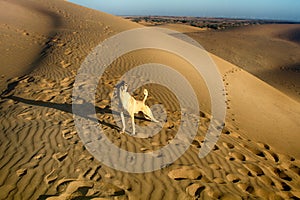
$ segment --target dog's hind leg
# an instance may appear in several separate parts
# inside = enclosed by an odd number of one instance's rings
[[[159,121],[155,119],[150,108],[147,106],[146,105],[142,111],[144,114],[145,118],[152,121],[158,123],[156,122],[160,122]]]
[[[120,113],[122,122],[122,128],[121,133],[124,133],[125,131],[125,126],[124,113],[122,112]]]

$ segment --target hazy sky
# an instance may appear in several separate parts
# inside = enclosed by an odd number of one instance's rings
[[[300,21],[300,0],[223,0],[68,0],[71,2],[75,3],[99,10],[116,15],[166,15],[189,16],[226,17],[238,17],[251,18],[272,19],[295,20]]]

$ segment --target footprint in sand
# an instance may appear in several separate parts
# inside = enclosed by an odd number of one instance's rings
[[[20,177],[21,177],[27,174],[27,170],[25,167],[24,169],[20,169],[16,171],[17,176]]]
[[[258,148],[253,146],[245,145],[244,146],[244,147],[254,154],[260,157],[265,158],[265,154],[262,152],[264,151],[262,151]]]
[[[68,63],[63,60],[63,61],[60,62],[60,63],[62,67],[63,68],[67,68],[71,66],[71,63]]]
[[[71,181],[67,180],[67,181],[60,183],[66,184],[68,185],[64,187],[66,187],[65,190],[61,191],[61,195],[59,195],[60,198],[58,199],[66,199],[70,198],[74,199],[75,197],[79,197],[86,196],[88,192],[88,190],[92,188],[94,185],[92,181],[83,181],[77,180]],[[60,184],[58,187],[59,188]]]
[[[275,153],[269,150],[268,151],[264,151],[264,156],[265,154],[266,159],[271,160],[277,163],[279,162],[279,156]]]
[[[66,45],[66,43],[60,42],[62,43],[57,43],[58,48],[59,47],[62,47]]]
[[[223,146],[229,149],[234,149],[235,147],[233,144],[225,142],[223,142]]]
[[[251,184],[247,183],[238,183],[237,185],[241,190],[246,192],[250,194],[253,194],[254,192],[254,188]]]
[[[52,157],[60,163],[61,162],[68,156],[68,155],[67,151],[66,153],[59,152],[59,153],[54,154]]]
[[[228,174],[226,177],[228,181],[229,181],[233,183],[237,183],[241,181],[241,177],[237,174]]]
[[[191,142],[193,143],[191,144],[197,148],[201,148],[201,145],[199,141],[195,140],[194,140]]]
[[[29,33],[28,32],[24,30],[22,34],[25,36],[29,36]]]
[[[221,149],[217,146],[219,145],[214,145],[213,149],[211,150],[216,151]]]
[[[125,190],[122,189],[112,184],[103,182],[96,182],[77,179],[78,180],[72,179],[63,179],[58,182],[58,183],[56,187],[57,193],[60,195],[55,195],[51,197],[47,198],[48,200],[69,199],[95,199],[95,197],[99,198],[100,200],[101,198],[108,199],[128,199],[126,196]]]
[[[264,150],[261,154],[261,152],[257,152],[256,150],[256,154],[257,153],[262,157],[264,157],[269,160],[271,160],[275,162],[279,162],[279,156],[275,153],[272,151],[271,152],[271,147],[268,145],[264,143],[257,143],[257,144],[261,149],[265,149]]]
[[[270,150],[270,146],[264,143],[258,142],[257,145],[262,148],[268,150]]]
[[[300,167],[297,166],[293,164],[290,164],[289,169],[291,170],[299,176],[300,176]]]
[[[42,153],[37,155],[33,158],[36,160],[40,160],[44,157],[46,156],[44,155],[46,154]]]
[[[252,174],[256,176],[261,176],[265,174],[263,171],[258,165],[250,163],[248,163],[244,165],[251,173]]]
[[[68,49],[65,50],[64,54],[67,55],[68,55],[72,54],[72,50],[68,48]]]
[[[292,181],[292,178],[289,176],[282,170],[278,168],[276,168],[275,167],[274,172],[276,175],[277,176],[282,179],[288,181]]]
[[[281,189],[284,191],[291,191],[292,188],[287,184],[285,182],[281,182]]]
[[[259,176],[259,180],[267,186],[271,187],[275,186],[275,184],[272,179],[268,176],[264,175],[263,174],[260,178]]]
[[[228,130],[226,129],[227,128],[223,129],[222,133],[226,135],[231,136],[240,140],[244,140],[243,139],[237,132]],[[238,126],[237,128],[236,126],[236,130],[239,130]]]
[[[225,128],[222,130],[222,133],[226,135],[230,135],[232,133],[230,131]]]
[[[231,152],[228,154],[236,160],[242,161],[246,161],[246,157],[241,153],[236,151],[235,152]]]
[[[200,183],[195,183],[193,184],[192,184],[186,188],[186,192],[191,196],[197,198],[195,199],[200,198],[201,194],[205,188],[205,186]]]
[[[200,170],[200,169],[193,167],[188,166],[184,166],[182,167],[177,169],[171,170],[168,174],[168,175],[171,179],[178,180],[188,179],[193,180],[200,180],[202,178],[202,174]]]

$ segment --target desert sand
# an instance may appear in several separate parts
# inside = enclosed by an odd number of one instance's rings
[[[215,30],[207,31],[207,29],[200,28],[182,24],[162,24],[155,26],[175,30],[186,34],[200,43],[206,50],[243,69],[269,84],[299,102],[300,100],[300,84],[299,80],[300,52],[300,37],[300,24],[274,24],[252,25],[242,27],[223,30]],[[149,22],[146,26],[153,26]],[[144,25],[141,21],[139,23]]]
[[[153,84],[146,85],[150,95],[147,101],[149,105],[161,102],[167,109],[167,121],[159,134],[147,139],[138,139],[126,134],[120,136],[120,127],[116,126],[110,106],[110,99],[115,85],[123,74],[138,65],[151,62],[165,64],[182,73],[190,82],[192,86],[201,89],[197,94],[201,110],[200,125],[196,136],[191,146],[178,160],[160,170],[141,174],[127,173],[110,168],[98,161],[87,151],[80,138],[75,127],[72,111],[72,94],[75,77],[78,69],[90,51],[102,41],[122,31],[142,27],[127,20],[60,0],[47,1],[25,0],[0,1],[0,31],[2,56],[0,60],[1,66],[0,132],[0,199],[7,199],[236,199],[300,199],[300,164],[299,131],[300,105],[294,92],[289,92],[281,85],[273,84],[271,78],[266,80],[251,70],[247,55],[256,55],[257,49],[250,48],[244,51],[245,61],[243,66],[230,60],[222,58],[217,52],[225,52],[221,43],[214,47],[216,52],[204,45],[219,68],[226,88],[227,106],[226,122],[220,138],[212,151],[205,158],[199,159],[198,152],[203,143],[207,128],[211,120],[209,95],[202,78],[194,75],[192,67],[187,61],[172,53],[151,49],[136,51],[123,55],[112,64],[99,83],[95,105],[98,119],[108,138],[118,147],[133,152],[150,152],[163,147],[173,138],[179,127],[180,111],[175,97],[163,87]],[[282,34],[278,40],[295,48],[277,53],[294,58],[293,63],[297,61],[298,42],[288,41],[289,34]],[[255,36],[259,31],[269,33],[268,29],[251,27]],[[205,32],[209,42],[219,33]],[[283,59],[277,66],[291,66],[291,62]],[[136,99],[142,99],[142,88],[134,93]],[[150,122],[140,119],[134,121],[140,125],[146,125]],[[265,60],[273,62],[270,57],[266,58],[264,53],[258,62]],[[195,28],[195,38],[202,38]],[[11,15],[10,9],[19,11]],[[270,40],[265,35],[261,40]],[[232,38],[236,34],[237,30],[232,32]],[[295,58],[288,52],[294,52]],[[225,49],[231,47],[223,44]],[[264,46],[258,50],[263,52]],[[221,36],[216,36],[219,41]]]

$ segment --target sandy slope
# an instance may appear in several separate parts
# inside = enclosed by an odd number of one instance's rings
[[[214,56],[214,60],[223,72],[224,82],[228,93],[227,98],[228,112],[227,116],[230,123],[239,128],[241,134],[245,134],[259,141],[263,141],[277,148],[278,151],[287,152],[292,155],[299,157],[299,148],[295,138],[299,138],[299,128],[300,124],[299,120],[300,114],[300,104],[296,101],[252,75],[237,67],[219,58]]]
[[[288,95],[294,99],[300,102],[300,84],[299,80],[300,52],[300,44],[299,42],[300,24],[275,24],[273,25],[262,25],[245,27],[222,31],[209,31],[205,32],[197,31],[191,34],[189,29],[187,29],[187,34],[197,40],[205,49],[214,54],[240,67],[254,75]]]
[[[23,74],[30,71],[32,64],[41,57],[39,54],[51,33],[51,31],[54,27],[50,16],[45,9],[37,9],[34,5],[29,2],[23,5],[19,5],[13,1],[1,1],[0,4],[1,9],[0,20],[1,27],[0,40],[1,43],[0,48],[1,53],[0,57],[1,63],[0,72],[1,76],[0,81],[0,89],[1,91],[6,88],[6,80]],[[18,15],[14,14],[18,12]]]
[[[124,21],[120,22],[119,18],[83,8],[79,8],[78,13],[73,13],[71,17],[69,13],[73,9],[71,4],[66,4],[65,8],[58,5],[55,8],[51,3],[43,2],[43,5],[39,5],[34,1],[16,1],[1,1],[0,4],[3,11],[0,15],[1,33],[1,45],[0,46],[2,54],[0,55],[1,63],[0,71],[1,77],[1,92],[6,86],[5,81],[16,76],[29,72],[36,68],[42,68],[44,62],[53,67],[59,66],[60,72],[53,70],[59,73],[68,75],[73,68],[77,69],[79,62],[74,63],[77,58],[72,56],[73,50],[79,56],[93,47],[109,35],[124,30],[140,26]],[[69,66],[68,60],[60,60],[55,58],[61,54],[67,54],[64,59],[72,59],[74,66]],[[87,36],[92,37],[91,41],[86,42],[81,40]],[[77,46],[72,44],[72,48],[68,43],[77,39]],[[81,19],[81,23],[78,23],[74,18]],[[67,71],[61,68],[69,68]],[[83,11],[87,14],[82,14]]]
[[[81,199],[144,199],[218,199],[252,199],[256,198],[267,199],[284,199],[300,197],[300,160],[297,132],[299,128],[299,104],[272,87],[233,65],[217,57],[213,57],[222,73],[228,93],[228,111],[226,127],[213,151],[203,159],[198,159],[198,152],[203,143],[205,132],[210,121],[208,94],[200,77],[195,77],[190,65],[184,60],[170,53],[154,50],[147,50],[132,52],[121,57],[112,64],[99,83],[99,89],[96,95],[96,104],[97,116],[101,126],[113,143],[123,149],[135,152],[150,152],[168,144],[172,140],[178,129],[180,116],[176,99],[169,91],[156,85],[147,85],[150,95],[147,104],[161,103],[167,108],[168,120],[160,133],[149,139],[141,139],[119,134],[119,129],[114,121],[109,105],[114,86],[123,73],[140,64],[151,62],[166,64],[179,71],[187,77],[193,86],[202,88],[198,95],[203,112],[200,119],[201,123],[193,143],[186,153],[174,163],[158,171],[142,174],[130,174],[114,170],[97,161],[85,148],[74,127],[71,96],[76,72],[83,60],[93,47],[106,38],[119,32],[139,26],[119,18],[84,8],[62,1],[27,1],[10,1],[22,9],[27,2],[38,10],[45,10],[61,20],[57,27],[46,26],[44,34],[51,33],[45,46],[36,45],[36,49],[42,48],[40,55],[34,50],[28,52],[39,61],[29,66],[35,70],[24,76],[14,78],[7,83],[8,87],[0,100],[0,151],[0,189],[1,199]],[[146,125],[150,123],[139,118],[135,122],[140,125]],[[140,91],[136,91],[136,97],[141,98]],[[42,18],[43,14],[35,13]]]

